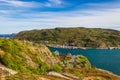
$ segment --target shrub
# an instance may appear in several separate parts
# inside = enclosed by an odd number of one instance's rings
[[[51,67],[51,70],[57,72],[62,72],[62,68],[59,64],[55,64],[55,65]]]
[[[48,65],[42,62],[39,62],[39,68],[37,69],[38,71],[38,73],[43,74],[44,74],[50,69]]]

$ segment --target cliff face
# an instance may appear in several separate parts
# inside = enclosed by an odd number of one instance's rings
[[[48,50],[48,48],[43,45],[34,45],[28,42],[22,42],[17,40],[5,39],[0,39],[0,63],[9,68],[17,71],[23,72],[27,72],[31,71],[35,72],[41,68],[42,70],[42,68],[45,69],[49,68],[49,67],[54,65],[58,63],[59,61],[59,59]]]
[[[101,48],[105,48],[109,46],[116,46],[116,47],[120,45],[120,31],[112,30],[108,29],[92,28],[57,28],[53,29],[49,29],[39,30],[23,31],[17,34],[14,38],[20,39],[21,40],[25,40],[23,39],[31,41],[38,43],[47,43],[51,44],[54,43],[64,45],[62,44],[67,45],[72,45],[77,46],[88,47],[99,48],[97,47]]]

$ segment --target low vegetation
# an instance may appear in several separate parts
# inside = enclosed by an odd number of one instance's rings
[[[26,42],[22,42],[17,40],[5,39],[0,39],[0,51],[3,53],[0,53],[0,63],[11,69],[15,70],[19,72],[30,72],[34,73],[43,74],[51,68],[52,65],[53,67],[55,63],[56,65],[59,61],[58,58],[53,55],[44,45],[36,46],[38,45],[34,46],[31,44]]]
[[[74,80],[84,79],[83,80],[87,77],[91,78],[91,76],[94,77],[98,77],[103,78],[106,80],[119,80],[120,78],[111,74],[107,73],[103,71],[100,71],[94,68],[91,68],[90,62],[88,61],[86,57],[79,55],[73,57],[73,56],[69,54],[65,55],[56,55],[56,54],[49,51],[48,48],[43,45],[35,44],[30,43],[32,42],[25,41],[21,42],[23,41],[8,39],[0,39],[0,68],[2,64],[3,65],[6,67],[11,69],[17,72],[17,74],[13,75],[9,75],[8,71],[4,71],[3,69],[1,73],[0,71],[0,79],[4,79],[3,78],[3,77],[1,78],[1,75],[4,76],[6,80],[66,80],[65,78],[57,76],[49,75],[46,74],[53,71],[54,72],[60,73],[59,74]],[[1,70],[1,67],[0,69]]]
[[[39,30],[23,31],[17,34],[14,38],[22,40],[26,40],[31,41],[37,43],[55,44],[65,45],[69,45],[81,47],[85,47],[100,48],[105,48],[111,46],[118,47],[120,44],[120,31],[107,29],[93,28],[56,28],[54,29],[49,29]]]

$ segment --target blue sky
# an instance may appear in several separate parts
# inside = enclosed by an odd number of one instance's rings
[[[59,27],[79,27],[98,28],[108,28],[113,29],[120,30],[120,0],[0,0],[0,33],[5,33],[3,34],[12,33],[16,33],[23,30],[40,29],[52,28]]]

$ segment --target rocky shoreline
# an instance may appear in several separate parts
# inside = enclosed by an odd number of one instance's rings
[[[97,70],[105,72],[112,75],[120,78],[120,76],[111,72],[110,71],[98,68],[96,68]]]

